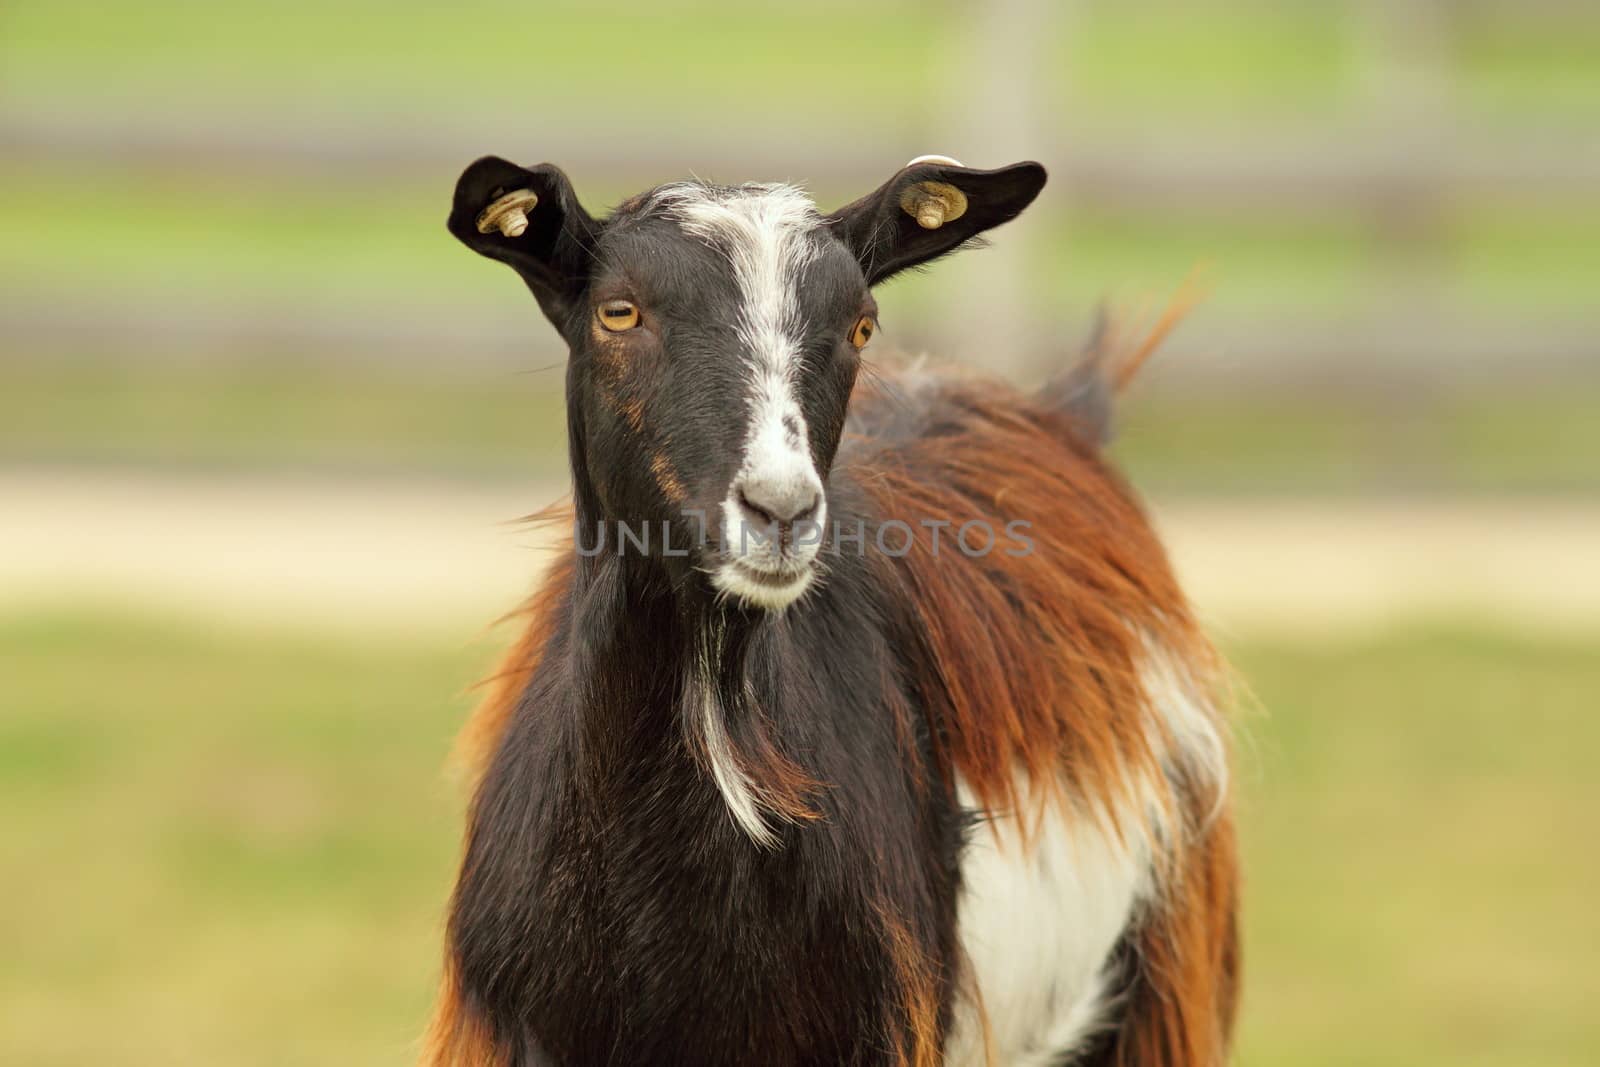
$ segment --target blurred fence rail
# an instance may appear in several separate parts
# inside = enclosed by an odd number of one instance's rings
[[[1232,391],[1290,385],[1333,386],[1358,390],[1413,386],[1484,385],[1513,375],[1524,383],[1595,377],[1600,321],[1578,316],[1530,324],[1517,315],[1401,305],[1364,314],[1336,313],[1315,317],[1297,314],[1239,316],[1205,309],[1193,313],[1176,336],[1164,343],[1159,375],[1166,384]],[[558,338],[527,310],[508,301],[505,311],[488,320],[423,311],[408,313],[385,307],[342,314],[310,311],[290,305],[160,307],[139,303],[98,303],[88,309],[65,297],[57,302],[0,307],[0,328],[11,350],[42,357],[177,365],[305,356],[391,370],[427,370],[432,373],[476,373],[485,368],[544,368],[566,356]],[[1051,340],[1032,341],[1036,363],[1059,365],[1074,356],[1092,329],[1093,293],[1079,304],[1063,306]],[[943,358],[977,358],[942,342],[935,321],[898,328],[896,348],[907,353],[931,352]]]
[[[504,96],[433,122],[348,101],[316,110],[192,91],[178,108],[120,104],[114,91],[0,98],[0,154],[10,172],[205,176],[221,186],[241,180],[247,197],[282,188],[342,190],[355,215],[368,188],[433,189],[440,208],[456,168],[483,150],[558,160],[577,176],[603,175],[607,188],[635,187],[691,172],[718,180],[789,178],[833,194],[875,185],[899,161],[926,151],[950,151],[986,163],[997,150],[985,126],[1004,127],[1006,143],[1032,142],[1054,173],[1049,206],[1065,217],[1059,257],[1073,257],[1075,231],[1085,219],[1137,219],[1146,227],[1247,223],[1254,229],[1330,224],[1371,255],[1354,292],[1312,306],[1236,305],[1224,296],[1175,341],[1185,372],[1201,380],[1223,371],[1266,382],[1276,377],[1433,375],[1441,368],[1476,375],[1591,372],[1600,352],[1600,312],[1593,300],[1501,306],[1439,282],[1439,266],[1452,256],[1450,212],[1505,213],[1513,241],[1519,212],[1587,211],[1591,230],[1600,183],[1600,120],[1579,113],[1487,123],[1462,104],[1452,44],[1458,21],[1490,15],[1509,26],[1599,22],[1590,3],[1544,0],[1530,4],[1436,0],[1351,0],[1327,7],[1349,71],[1335,107],[1320,116],[1218,114],[1202,122],[1099,114],[1092,101],[1060,96],[1054,71],[1016,28],[1038,25],[1070,69],[1082,21],[1115,10],[1146,18],[1151,41],[1161,37],[1160,15],[1182,5],[1005,0],[974,9],[929,8],[952,29],[924,62],[959,73],[949,97],[970,99],[971,112],[935,103],[924,122],[885,122],[870,108],[845,113],[820,107],[737,129],[713,120],[718,104],[675,116],[642,106],[620,137],[598,135],[594,124],[612,120],[574,101],[529,113]],[[556,353],[522,309],[496,310],[416,285],[415,299],[344,295],[227,283],[196,298],[155,270],[124,287],[29,275],[0,309],[7,351],[59,352],[141,360],[207,358],[317,350],[331,359],[516,363]],[[913,348],[980,316],[997,323],[1045,320],[1021,345],[1050,361],[1084,328],[1103,281],[1036,307],[1016,258],[1002,271],[1002,254],[1048,256],[1007,232],[988,268],[1005,282],[974,292],[951,287],[931,306],[949,309],[899,334]],[[1019,114],[986,124],[996,101],[1016,96],[1018,77],[1042,81]],[[1255,10],[1272,6],[1248,3],[1199,7]]]
[[[689,125],[642,132],[616,144],[595,137],[591,128],[541,121],[535,138],[494,118],[466,118],[419,139],[414,129],[339,117],[259,116],[244,124],[236,114],[129,115],[20,107],[0,100],[0,149],[13,164],[68,162],[143,169],[205,167],[208,171],[356,182],[407,175],[449,176],[489,145],[509,153],[525,148],[573,170],[627,183],[660,182],[692,172],[718,181],[796,179],[827,188],[850,188],[882,179],[884,170],[926,147],[930,134],[881,130],[862,118],[741,131],[736,140],[723,128]],[[1495,196],[1588,195],[1600,188],[1600,122],[1503,130],[1459,129],[1445,121],[1399,135],[1389,123],[1342,120],[1330,124],[1178,126],[1132,130],[1079,129],[1054,123],[1037,153],[1072,201],[1161,210],[1316,212],[1342,208],[1380,210],[1395,199],[1425,196]]]

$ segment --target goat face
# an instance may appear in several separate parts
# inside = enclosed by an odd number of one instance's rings
[[[705,522],[695,564],[709,573],[715,589],[750,605],[778,610],[799,596],[812,581],[827,514],[825,483],[839,440],[859,358],[852,338],[870,331],[875,309],[856,260],[826,232],[816,211],[798,191],[784,187],[725,188],[685,184],[659,188],[613,215],[596,247],[588,303],[593,309],[572,346],[595,366],[591,413],[620,447],[634,449],[639,477],[615,488],[622,498],[605,502],[614,514],[624,498],[678,508]]]
[[[1015,215],[1033,199],[1044,182],[1043,168],[1029,162],[995,171],[975,171],[947,163],[913,163],[872,194],[830,215],[821,215],[798,189],[781,185],[722,187],[698,183],[669,184],[630,199],[603,221],[582,210],[564,174],[547,164],[529,170],[490,156],[471,165],[458,182],[449,228],[469,247],[516,269],[569,345],[568,421],[579,516],[623,528],[655,530],[663,535],[649,547],[678,588],[708,574],[711,590],[755,609],[782,610],[814,582],[828,521],[827,484],[863,348],[877,327],[872,284],[935,257]]]

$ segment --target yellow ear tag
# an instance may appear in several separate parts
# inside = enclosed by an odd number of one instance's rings
[[[530,189],[520,189],[502,195],[481,212],[476,221],[478,231],[485,234],[497,229],[506,237],[519,237],[526,231],[528,224],[528,214],[538,203],[538,195]]]
[[[926,181],[905,189],[900,199],[900,208],[916,220],[922,228],[931,230],[939,228],[946,223],[960,217],[967,210],[967,198],[960,190],[946,183]],[[923,164],[937,164],[946,166],[965,167],[957,159],[943,155],[929,154],[915,157],[906,164],[905,168]]]
[[[899,206],[924,229],[933,230],[962,216],[967,210],[968,203],[966,195],[954,186],[946,183],[931,181],[924,181],[907,188],[901,195]]]

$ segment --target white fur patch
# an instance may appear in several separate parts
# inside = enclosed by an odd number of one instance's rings
[[[1227,798],[1229,775],[1229,755],[1222,724],[1203,686],[1183,662],[1148,636],[1145,640],[1146,656],[1141,675],[1149,706],[1158,717],[1161,729],[1151,744],[1169,775],[1178,774],[1193,787],[1209,792],[1211,803],[1208,810],[1199,814],[1203,823],[1213,819]]]
[[[768,825],[752,782],[735,755],[728,737],[725,718],[726,712],[718,696],[719,689],[715,673],[720,655],[721,634],[712,634],[705,637],[708,645],[697,652],[696,677],[699,718],[698,725],[713,780],[734,822],[760,847],[775,848],[779,839]]]
[[[1187,807],[1174,790],[1178,782],[1214,792],[1212,815],[1225,798],[1228,764],[1222,729],[1201,685],[1176,657],[1149,641],[1141,674],[1146,696],[1147,736],[1164,774],[1128,783],[1125,796],[1108,807],[1103,798],[1077,797],[1068,806],[1049,804],[1027,850],[1014,817],[1000,812],[974,828],[962,858],[963,892],[958,908],[958,934],[970,965],[968,983],[975,985],[988,1018],[998,1064],[1037,1067],[1061,1063],[1107,1025],[1113,998],[1106,973],[1112,951],[1141,908],[1159,895],[1158,872],[1164,854],[1195,829],[1185,819],[1174,825],[1169,818]],[[984,1064],[984,1039],[971,985],[959,994],[946,1059],[952,1065]],[[958,799],[969,808],[977,804],[964,783],[958,783]]]
[[[1119,837],[1106,821],[1087,812],[1070,816],[1054,803],[1048,807],[1026,851],[1014,816],[1002,813],[974,827],[962,859],[963,892],[958,911],[958,933],[989,1023],[998,1064],[1020,1067],[1049,1067],[1080,1046],[1106,1022],[1108,960],[1140,903],[1153,893],[1151,857],[1139,836]],[[981,1023],[970,990],[959,1000],[946,1055],[950,1065],[982,1065],[985,1053]],[[1126,827],[1142,823],[1141,812],[1118,812]],[[963,782],[957,792],[964,806],[977,806]]]
[[[775,848],[779,840],[765,821],[749,777],[738,763],[729,744],[722,710],[713,692],[707,693],[702,711],[702,729],[714,780],[734,821],[758,846]]]

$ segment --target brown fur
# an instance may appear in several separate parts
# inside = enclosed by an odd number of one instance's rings
[[[889,905],[881,903],[877,909],[883,936],[899,987],[900,1017],[889,1025],[889,1032],[898,1036],[895,1047],[897,1067],[937,1067],[940,1058],[942,981],[935,962],[927,957],[918,940]]]
[[[560,551],[535,593],[501,621],[522,620],[522,629],[493,672],[478,684],[485,691],[458,736],[451,760],[475,785],[496,748],[528,682],[536,668],[556,624],[557,611],[573,579],[576,557],[569,551]],[[571,530],[571,508],[563,502],[529,518],[530,523],[557,526],[568,535]]]
[[[1226,1062],[1236,1013],[1241,962],[1237,917],[1238,895],[1235,835],[1231,817],[1224,815],[1187,852],[1176,883],[1169,888],[1169,899],[1139,930],[1134,948],[1136,968],[1123,1022],[1106,1062],[1114,1067],[1215,1067]]]
[[[533,595],[501,621],[519,620],[523,627],[492,673],[478,684],[484,693],[456,738],[451,760],[475,790],[541,658],[556,625],[558,611],[573,578],[576,556],[563,550],[556,558]],[[418,1063],[427,1067],[500,1067],[505,1061],[482,1017],[464,1002],[451,955],[447,949],[439,992]],[[572,519],[570,505],[562,501],[526,519],[531,525],[548,525],[570,533]]]
[[[944,773],[962,775],[986,808],[1019,812],[1025,833],[1041,802],[1071,799],[1041,789],[1030,811],[1016,791],[1018,767],[1035,783],[1071,783],[1078,802],[1098,799],[1101,814],[1112,815],[1137,780],[1164,776],[1144,717],[1133,712],[1147,702],[1140,671],[1150,641],[1167,650],[1222,707],[1221,662],[1198,628],[1148,520],[1124,483],[1059,413],[994,385],[940,382],[961,413],[935,433],[864,451],[857,472],[881,514],[985,520],[998,529],[1010,520],[1028,520],[1036,548],[1030,556],[1008,556],[1000,546],[982,558],[931,549],[932,531],[914,524],[918,547],[900,559],[887,559],[917,606],[933,652],[923,692]],[[1170,824],[1191,830],[1165,859],[1163,901],[1143,922],[1134,938],[1137,970],[1112,1062],[1122,1067],[1210,1067],[1225,1061],[1235,1008],[1238,967],[1234,833],[1224,800],[1211,783],[1185,778],[1180,767],[1168,799]],[[860,405],[870,422],[872,404],[897,402],[868,392]]]
[[[998,532],[1017,519],[1027,522],[1034,552],[1009,556],[1005,539],[980,559],[953,550],[956,526],[940,530],[941,552],[932,554],[932,531],[912,522],[917,547],[901,558],[875,557],[917,611],[929,652],[919,691],[946,788],[960,774],[988,809],[1018,811],[1025,831],[1044,803],[1094,802],[1102,816],[1133,809],[1131,790],[1141,780],[1169,781],[1167,824],[1186,829],[1162,866],[1163,896],[1131,933],[1132,978],[1122,1019],[1104,1062],[1121,1067],[1209,1067],[1224,1062],[1234,1015],[1238,967],[1234,835],[1222,798],[1208,785],[1162,763],[1159,732],[1152,734],[1140,670],[1152,643],[1168,652],[1203,687],[1218,688],[1221,664],[1197,627],[1147,519],[1131,493],[1067,413],[993,385],[945,380],[931,387],[945,391],[944,415],[933,431],[896,439],[852,438],[841,454],[881,515],[983,519]],[[528,620],[463,733],[458,752],[476,777],[491,754],[547,641],[572,575],[573,555],[566,551],[520,614]],[[900,1059],[908,1067],[937,1064],[951,976],[942,973],[892,911],[880,908],[884,939],[898,974],[904,1015]],[[487,1035],[469,1018],[448,973],[424,1063],[491,1065]],[[820,786],[776,752],[743,753],[765,802],[787,819],[814,817],[809,799]],[[900,400],[863,386],[854,408],[868,426]],[[1042,788],[1032,798],[1017,795],[1018,768]],[[1146,827],[1116,826],[1118,833],[1146,833]]]
[[[447,958],[434,1013],[426,1032],[418,1062],[421,1067],[503,1067],[507,1061],[480,1014],[470,1009],[463,1001],[463,996],[453,965]]]
[[[687,498],[687,492],[667,456],[662,453],[654,453],[651,459],[651,470],[664,497],[672,503],[681,505]]]
[[[938,433],[869,450],[857,459],[858,475],[882,515],[947,516],[954,522],[983,519],[997,532],[1016,519],[1027,522],[1036,547],[1030,555],[1008,555],[1004,538],[981,559],[952,550],[956,527],[942,529],[939,555],[932,552],[933,530],[913,525],[918,547],[902,558],[885,560],[916,605],[933,653],[922,695],[933,717],[944,772],[963,776],[986,808],[1017,811],[1026,799],[1015,795],[1016,768],[1038,783],[1073,782],[1081,795],[1117,800],[1136,774],[1160,775],[1143,716],[1131,713],[1146,701],[1139,673],[1149,638],[1170,650],[1205,681],[1215,674],[1215,656],[1201,636],[1146,518],[1123,483],[1061,417],[998,386],[960,383],[946,386],[961,413]]]

